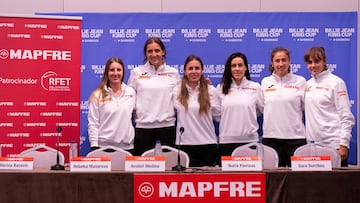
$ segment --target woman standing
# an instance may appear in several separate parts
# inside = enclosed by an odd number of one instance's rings
[[[145,64],[135,68],[131,72],[128,82],[128,85],[134,88],[137,94],[136,101],[136,110],[134,115],[136,124],[134,146],[134,155],[140,155],[144,152],[154,147],[156,140],[160,140],[163,145],[175,146],[175,135],[176,131],[175,126],[175,115],[172,97],[172,91],[175,85],[179,82],[180,78],[178,71],[165,63],[166,50],[162,41],[156,37],[152,37],[147,40],[144,46]]]
[[[221,116],[219,130],[219,135],[220,141],[219,152],[220,156],[230,156],[234,149],[242,145],[252,142],[256,142],[259,140],[258,133],[259,125],[257,119],[258,115],[262,114],[263,110],[263,101],[261,94],[260,84],[250,80],[250,73],[249,73],[247,57],[243,53],[235,52],[229,56],[225,64],[225,68],[221,82],[217,87],[218,92],[221,104]]]
[[[263,138],[263,143],[275,149],[279,156],[279,166],[285,167],[291,165],[290,157],[299,146],[306,144],[304,120],[304,98],[305,90],[307,87],[305,78],[294,74],[290,72],[290,54],[287,48],[281,47],[277,47],[272,50],[271,55],[270,71],[272,74],[261,81],[261,87],[264,99]]]
[[[179,85],[174,88],[173,96],[176,112],[177,110],[177,125],[178,131],[182,126],[185,130],[183,134],[177,136],[176,144],[181,139],[180,145],[182,150],[188,153],[190,160],[190,166],[194,167],[205,166],[212,166],[216,163],[217,147],[217,142],[215,133],[215,129],[213,121],[213,116],[219,116],[220,108],[215,87],[209,85],[203,74],[204,65],[200,58],[194,55],[189,55],[186,59],[184,65],[184,75]]]
[[[92,93],[89,100],[88,125],[88,133],[91,146],[91,150],[110,145],[132,152],[134,135],[134,128],[131,120],[132,116],[132,112],[135,107],[135,99],[136,95],[134,90],[123,83],[124,75],[125,74],[123,61],[117,57],[111,57],[106,63],[103,76],[99,86]]]
[[[347,166],[348,153],[352,127],[354,126],[354,116],[350,110],[351,106],[349,100],[346,84],[342,79],[330,72],[326,65],[326,58],[325,49],[322,47],[311,47],[305,54],[304,59],[311,74],[312,78],[308,80],[308,88],[305,95],[305,103],[306,125],[307,139],[327,145],[338,150],[341,156],[341,166]]]

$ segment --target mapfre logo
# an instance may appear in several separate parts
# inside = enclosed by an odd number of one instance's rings
[[[1,49],[0,52],[0,59],[4,59],[8,58],[9,54],[9,52],[5,49]]]
[[[70,86],[71,78],[67,77],[60,77],[56,72],[52,71],[48,71],[43,74],[41,78],[41,85],[44,90],[51,91],[70,91]]]
[[[198,203],[203,203],[207,202],[216,203],[236,203],[240,202],[245,203],[266,203],[266,179],[264,173],[252,174],[228,174],[224,173],[182,174],[168,174],[138,174],[134,175],[134,199],[134,203],[152,202],[161,203],[181,203],[185,202]]]
[[[40,50],[20,49],[11,49],[7,50],[5,49],[1,49],[0,52],[0,59],[22,60],[42,60],[63,61],[70,61],[72,57],[72,55],[71,51],[67,50]]]
[[[203,198],[207,196],[215,197],[217,198],[222,196],[235,197],[261,197],[261,181],[226,181],[204,182],[173,182],[167,183],[163,182],[159,182],[159,197],[193,197],[191,198],[198,197]],[[154,192],[154,188],[152,184],[148,182],[145,182],[140,185],[138,190],[140,195],[146,198],[151,197]]]
[[[152,184],[148,182],[145,182],[143,183],[139,186],[138,191],[141,196],[145,198],[151,197],[154,192],[154,188]]]

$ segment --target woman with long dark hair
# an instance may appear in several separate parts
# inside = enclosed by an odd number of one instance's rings
[[[212,166],[216,163],[217,147],[217,142],[215,133],[215,129],[213,121],[213,117],[219,116],[220,108],[215,87],[209,85],[203,74],[204,65],[201,59],[195,55],[189,55],[186,59],[184,65],[184,75],[179,85],[174,88],[173,96],[175,107],[177,114],[177,127],[178,131],[182,126],[185,130],[182,135],[180,144],[183,151],[187,152],[190,158],[190,166],[194,167],[207,166]],[[179,143],[180,138],[179,132],[178,134],[176,143]]]
[[[260,83],[251,81],[247,58],[244,53],[236,52],[231,54],[230,54],[226,61],[223,75],[221,83],[217,87],[218,92],[221,104],[221,116],[219,128],[219,156],[230,156],[234,149],[242,145],[252,142],[256,142],[259,140],[258,129],[259,129],[258,118],[263,112],[263,101],[261,95]]]

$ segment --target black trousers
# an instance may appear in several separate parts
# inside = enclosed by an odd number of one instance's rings
[[[156,140],[160,140],[162,145],[167,145],[173,147],[175,147],[176,130],[175,126],[169,126],[171,127],[157,128],[152,128],[148,129],[142,128],[135,128],[134,148],[133,155],[138,156],[142,155],[142,153],[153,148],[154,148]]]
[[[249,143],[228,143],[226,144],[219,144],[219,153],[220,157],[223,156],[231,156],[232,152],[238,147]]]
[[[238,147],[249,143],[227,143],[225,144],[219,144],[218,151],[218,155],[217,159],[218,158],[217,162],[220,167],[221,165],[221,156],[231,156],[232,152]]]
[[[216,164],[217,160],[217,145],[215,144],[209,144],[207,145],[181,145],[181,150],[185,151],[189,156],[190,160],[190,162],[189,166],[192,167],[210,166],[214,166]]]
[[[306,144],[306,139],[283,139],[267,138],[263,138],[262,143],[275,149],[278,154],[279,158],[279,167],[290,167],[291,165],[291,161],[290,157],[293,155],[295,150],[299,147]]]

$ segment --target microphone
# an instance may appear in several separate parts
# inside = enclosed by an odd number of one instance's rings
[[[184,127],[180,127],[179,132],[179,137],[178,150],[177,161],[177,165],[172,167],[172,170],[175,171],[183,171],[187,168],[183,166],[180,163],[180,151],[181,137],[184,131]]]
[[[62,127],[60,126],[58,126],[57,129],[58,134],[57,135],[56,146],[57,144],[57,151],[56,164],[52,166],[51,165],[51,170],[65,170],[65,167],[64,166],[60,164],[60,160],[58,159],[60,159],[59,150],[59,137],[62,130]]]

